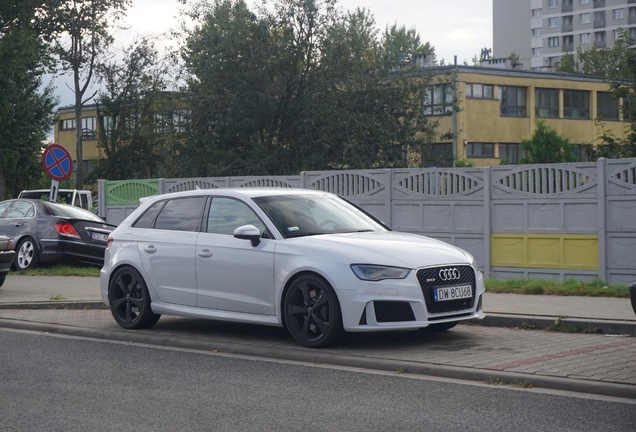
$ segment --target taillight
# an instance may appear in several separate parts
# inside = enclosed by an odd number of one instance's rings
[[[113,242],[113,238],[109,236],[107,240],[107,243],[106,250],[109,250],[111,245]]]
[[[73,225],[67,222],[63,222],[61,223],[56,223],[54,227],[55,227],[55,229],[60,235],[74,238],[81,239],[81,237]]]

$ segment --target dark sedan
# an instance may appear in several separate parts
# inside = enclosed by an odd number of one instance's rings
[[[115,226],[108,224],[99,217],[88,211],[69,205],[32,199],[16,199],[0,202],[0,232],[12,239],[16,254],[13,266],[19,271],[41,264],[71,262],[103,265],[104,255],[108,236]]]
[[[6,276],[9,270],[14,258],[15,252],[12,248],[12,244],[11,240],[7,237],[0,234],[0,286],[2,286],[6,278]]]

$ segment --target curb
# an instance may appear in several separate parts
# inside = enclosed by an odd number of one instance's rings
[[[101,301],[45,301],[43,302],[30,302],[8,303],[0,303],[0,309],[81,309],[85,310],[92,309],[108,309],[108,306]]]
[[[476,323],[484,326],[507,327],[535,326],[541,329],[547,329],[555,324],[555,321],[560,320],[560,326],[573,326],[585,332],[615,335],[625,335],[636,336],[636,321],[604,320],[599,320],[579,318],[573,318],[554,316],[518,315],[514,315],[491,313],[486,313],[486,317]]]
[[[326,353],[322,351],[303,348],[293,349],[276,346],[263,346],[226,342],[184,339],[168,336],[147,335],[131,332],[89,329],[55,324],[41,323],[0,318],[0,328],[9,328],[69,335],[98,339],[105,339],[177,348],[194,349],[204,351],[302,362],[377,370],[483,382],[490,380],[500,380],[508,384],[519,384],[521,388],[526,383],[531,383],[533,387],[617,397],[636,399],[636,386],[554,377],[442,365],[431,363],[420,363],[401,360],[379,359],[334,353]]]

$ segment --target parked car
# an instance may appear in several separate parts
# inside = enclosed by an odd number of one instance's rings
[[[119,326],[130,329],[151,327],[163,314],[262,324],[285,327],[293,338],[306,347],[323,347],[337,342],[342,332],[361,332],[426,328],[434,330],[448,330],[460,321],[482,318],[483,277],[471,255],[449,244],[419,235],[393,232],[373,217],[337,196],[328,193],[299,189],[238,188],[188,191],[149,197],[110,234],[100,279],[102,297]]]
[[[107,223],[89,211],[70,205],[33,199],[16,199],[0,202],[0,232],[11,238],[17,253],[13,264],[16,269],[23,270],[39,264],[69,262],[75,262],[102,265],[108,236],[116,226]]]
[[[2,286],[10,269],[12,263],[16,252],[12,249],[12,244],[11,239],[1,234],[0,235],[0,287]]]
[[[60,189],[58,192],[58,202],[62,201],[67,204],[83,208],[87,210],[91,210],[92,203],[93,203],[91,191],[87,190],[65,189]],[[24,198],[39,199],[48,201],[50,196],[50,189],[38,189],[36,190],[24,190],[19,193],[18,198]]]

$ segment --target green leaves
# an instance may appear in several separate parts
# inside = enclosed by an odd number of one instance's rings
[[[520,161],[523,164],[536,164],[551,163],[574,162],[576,159],[573,154],[574,146],[569,143],[568,139],[561,137],[556,130],[548,126],[544,120],[536,120],[536,127],[531,139],[527,140],[521,140],[520,145],[525,150],[527,156]]]

